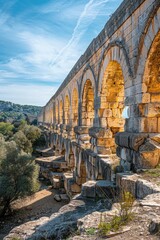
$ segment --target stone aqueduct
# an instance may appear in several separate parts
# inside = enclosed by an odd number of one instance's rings
[[[55,94],[49,101],[43,109],[38,118],[39,124],[45,125],[49,131],[49,138],[50,144],[55,150],[55,155],[64,155],[67,163],[72,173],[72,178],[75,184],[79,186],[88,180],[104,179],[111,180],[115,177],[115,171],[135,171],[142,168],[148,168],[155,167],[160,161],[160,0],[124,0],[120,6],[112,16],[98,36],[91,43],[85,52],[80,58]]]

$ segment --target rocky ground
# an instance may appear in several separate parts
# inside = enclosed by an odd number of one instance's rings
[[[22,224],[29,221],[33,221],[42,217],[48,217],[55,212],[57,212],[61,207],[67,203],[66,200],[64,200],[60,202],[54,201],[54,197],[57,192],[57,191],[52,189],[50,186],[46,186],[43,184],[41,190],[35,194],[30,197],[27,197],[23,199],[15,201],[12,206],[13,208],[13,215],[11,216],[5,217],[4,219],[0,219],[0,240],[2,240],[13,228]]]
[[[13,228],[15,226],[8,226],[8,231],[12,228],[8,236],[3,239],[6,240],[11,240],[15,239],[26,240],[52,240],[50,239],[63,240],[65,239],[70,240],[97,240],[109,238],[115,240],[138,240],[160,240],[160,190],[159,186],[160,182],[160,168],[156,168],[158,169],[141,172],[140,175],[130,175],[120,179],[125,188],[130,190],[132,189],[138,191],[138,196],[144,199],[135,201],[132,211],[135,217],[122,228],[115,232],[110,232],[103,236],[99,235],[99,230],[98,225],[102,219],[106,222],[110,222],[113,217],[119,213],[119,206],[117,203],[111,204],[110,199],[101,200],[86,198],[82,190],[82,195],[78,195],[72,199],[69,203],[62,207],[60,206],[64,205],[64,201],[58,203],[53,199],[55,192],[51,193],[54,190],[43,190],[33,197],[35,198],[29,200],[29,204],[27,204],[28,200],[16,202],[14,207],[17,209],[25,209],[25,217],[23,220],[16,217],[18,227]],[[94,189],[88,183],[86,191],[91,193]],[[30,212],[27,217],[26,211]],[[152,221],[152,227],[149,228],[151,223]],[[4,225],[6,226],[6,221]]]
[[[9,236],[5,238],[5,240],[12,239],[16,237],[19,239],[28,239],[32,240],[39,239],[54,239],[61,240],[65,239],[72,240],[97,240],[109,238],[115,240],[138,240],[136,239],[145,240],[156,240],[160,239],[160,235],[153,234],[155,235],[150,234],[149,229],[149,225],[152,220],[159,219],[160,213],[160,193],[155,193],[157,194],[148,195],[145,199],[140,201],[136,201],[132,210],[134,213],[134,217],[132,221],[128,223],[125,227],[118,232],[111,232],[107,235],[102,237],[98,235],[98,226],[100,222],[100,219],[105,219],[105,221],[110,221],[112,217],[118,214],[119,208],[119,204],[113,204],[112,209],[108,210],[110,204],[106,201],[100,201],[96,202],[92,200],[87,200],[79,197],[73,200],[68,204],[64,206],[60,209],[58,213],[52,214],[50,218],[44,218],[44,217],[34,221],[31,221],[16,228],[11,231]]]

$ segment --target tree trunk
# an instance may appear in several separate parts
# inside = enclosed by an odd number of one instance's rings
[[[4,204],[4,206],[2,210],[0,212],[0,218],[4,217],[7,211],[11,209],[10,206],[10,200],[6,200]]]

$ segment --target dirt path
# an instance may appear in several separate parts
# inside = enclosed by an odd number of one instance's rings
[[[58,202],[54,200],[54,196],[57,192],[54,188],[54,190],[49,187],[46,189],[40,190],[40,191],[29,197],[27,197],[23,199],[15,201],[12,205],[14,212],[13,216],[7,217],[3,218],[5,219],[0,219],[0,240],[3,240],[4,236],[5,236],[9,233],[12,228],[28,221],[37,219],[41,217],[45,216],[49,217],[52,213],[58,212],[57,211],[64,205],[68,203],[66,201]]]

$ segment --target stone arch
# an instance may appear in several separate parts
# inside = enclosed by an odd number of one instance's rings
[[[115,153],[116,149],[115,140],[115,133],[124,131],[124,127],[125,121],[122,117],[122,113],[124,108],[124,78],[122,69],[120,64],[116,61],[110,61],[106,67],[102,80],[101,91],[99,92],[100,102],[100,107],[98,111],[100,126],[108,130],[107,131],[106,137],[102,139],[101,138],[97,140],[97,145],[100,147],[104,147],[108,149],[108,154],[113,153]]]
[[[139,131],[142,132],[150,132],[154,133],[159,132],[160,134],[160,29],[153,41],[149,50],[147,59],[146,63],[144,67],[144,72],[142,80],[142,89],[145,88],[145,93],[141,93],[141,102],[139,105],[139,109],[141,110],[141,114],[143,118],[141,116],[141,123],[139,126]]]
[[[65,124],[69,124],[70,120],[70,99],[68,93],[65,97],[64,104],[64,116]]]
[[[115,42],[110,43],[104,50],[100,61],[98,73],[98,83],[97,81],[98,89],[98,95],[100,94],[103,78],[107,67],[110,62],[113,61],[118,62],[121,67],[123,74],[124,78],[124,82],[126,86],[127,87],[132,85],[132,83],[131,79],[133,76],[133,72],[131,66],[129,57],[124,45],[119,41],[115,41]]]
[[[80,87],[80,96],[81,108],[80,119],[80,123],[83,125],[91,126],[93,125],[94,111],[94,96],[96,96],[96,82],[95,78],[94,73],[90,65],[87,65],[83,72]]]
[[[147,18],[144,25],[141,36],[140,36],[137,47],[138,52],[137,53],[137,57],[134,68],[135,68],[135,75],[136,73],[140,74],[140,69],[143,69],[143,66],[145,66],[145,62],[147,58],[148,52],[152,43],[160,28],[159,22],[160,20],[160,5],[158,0],[156,3],[155,1],[155,6],[153,5]]]
[[[60,102],[56,101],[55,108],[55,119],[57,124],[59,120],[58,108],[59,110],[59,103]]]
[[[59,102],[59,123],[62,124],[63,122],[63,102],[62,98]]]
[[[72,125],[75,126],[78,124],[78,101],[79,103],[78,98],[78,91],[75,87],[72,92]]]
[[[94,111],[94,88],[90,79],[87,79],[84,86],[82,96],[82,125],[91,126],[93,125]]]
[[[88,81],[88,78],[91,82],[94,89],[94,94],[96,94],[96,81],[94,73],[92,69],[89,65],[87,65],[83,72],[82,77],[81,83],[80,86],[80,98],[82,101],[82,98],[84,86],[86,82],[87,79]]]

